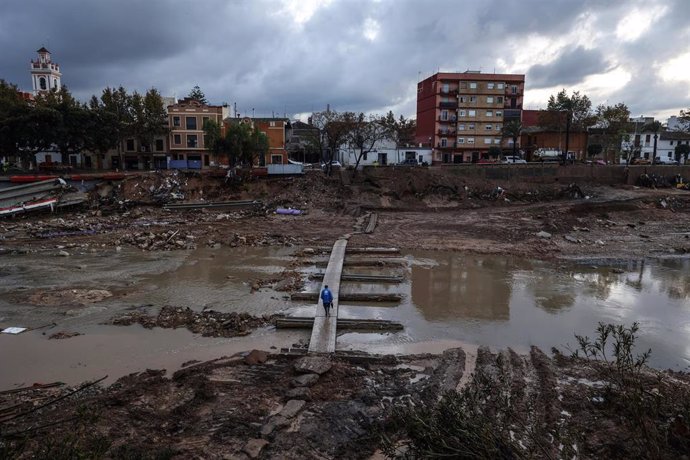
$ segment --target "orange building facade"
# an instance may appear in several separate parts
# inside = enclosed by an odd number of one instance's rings
[[[226,127],[234,123],[247,124],[263,133],[267,136],[269,145],[269,153],[265,156],[257,156],[255,166],[263,167],[269,164],[288,164],[288,158],[287,145],[289,138],[291,127],[290,122],[288,118],[256,118],[244,117],[242,118],[226,118],[223,123]]]

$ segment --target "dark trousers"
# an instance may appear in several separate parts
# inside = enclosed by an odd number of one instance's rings
[[[326,316],[330,316],[329,311],[332,305],[332,302],[324,302],[323,305],[325,310]]]

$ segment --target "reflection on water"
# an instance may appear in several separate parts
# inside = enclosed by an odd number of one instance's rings
[[[547,350],[554,346],[575,345],[574,334],[593,334],[598,322],[629,324],[636,321],[640,323],[639,346],[653,349],[651,364],[658,367],[684,369],[690,365],[690,260],[680,258],[628,261],[589,261],[585,263],[532,261],[514,257],[475,256],[464,254],[427,251],[415,251],[408,254],[411,284],[401,288],[407,298],[396,308],[376,312],[378,317],[400,321],[405,325],[405,332],[381,337],[375,345],[387,350],[397,344],[402,348],[404,343],[434,340],[454,340],[498,347],[526,348],[533,344]],[[354,336],[344,335],[338,343],[345,347],[358,348]],[[366,311],[352,311],[353,316],[366,316]],[[364,347],[370,349],[374,345],[370,339]]]
[[[518,268],[513,260],[506,258],[484,259],[461,257],[437,257],[437,264],[433,266],[412,264],[411,289],[412,302],[419,307],[424,317],[430,320],[442,320],[450,318],[468,318],[506,320],[510,317],[509,305],[512,289],[511,273]]]

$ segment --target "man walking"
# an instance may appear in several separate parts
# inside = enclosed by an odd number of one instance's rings
[[[330,316],[330,315],[329,311],[331,306],[332,306],[333,298],[332,294],[328,287],[328,285],[325,285],[323,291],[322,289],[321,294],[320,296],[325,310],[326,316]]]

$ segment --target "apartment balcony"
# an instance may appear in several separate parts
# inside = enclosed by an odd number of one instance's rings
[[[456,101],[444,102],[440,102],[439,104],[439,108],[444,109],[455,109],[459,106],[458,105],[457,99]]]
[[[518,109],[504,109],[504,111],[503,116],[504,120],[511,119],[520,119],[522,110],[521,108],[516,108]]]
[[[456,148],[457,147],[457,143],[455,142],[450,142],[448,143],[444,146],[442,146],[440,142],[438,143],[437,144],[437,149],[446,150],[452,150]]]
[[[438,121],[442,123],[456,123],[457,121],[457,117],[455,116],[451,116],[445,119],[439,116],[437,120]]]
[[[447,91],[443,91],[443,89],[441,89],[439,93],[440,94],[446,96],[457,97],[459,90],[457,89],[451,89]]]
[[[451,137],[456,135],[458,133],[454,130],[438,130],[437,134],[441,136]]]

